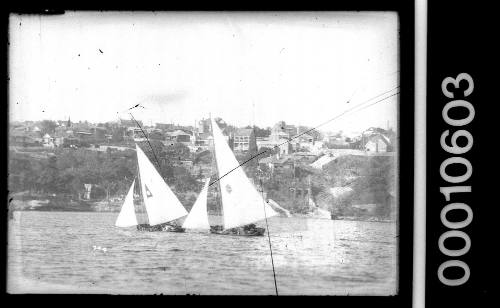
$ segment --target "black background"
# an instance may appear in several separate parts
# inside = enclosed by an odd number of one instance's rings
[[[494,103],[491,84],[496,79],[493,64],[498,61],[490,56],[490,52],[496,49],[493,45],[492,40],[498,27],[493,25],[492,9],[477,1],[429,1],[428,8],[427,125],[427,188],[426,291],[426,307],[468,307],[472,305],[483,307],[494,286],[489,282],[488,276],[494,277],[495,265],[492,260],[498,239],[492,210],[498,205],[495,191],[487,187],[491,179],[497,178],[494,169],[498,163],[492,147],[495,125],[498,121],[489,122],[486,118]],[[471,240],[471,249],[463,257],[449,257],[442,254],[438,247],[438,240],[442,233],[449,230],[441,224],[440,211],[446,204],[460,202],[468,204],[473,212],[473,219],[470,225],[461,230],[467,233]],[[446,103],[452,100],[442,94],[441,85],[444,78],[449,77],[455,78],[460,73],[468,73],[473,78],[474,88],[473,93],[466,98],[475,108],[475,117],[470,124],[460,127],[453,127],[445,123],[442,117],[442,110]],[[442,161],[453,156],[461,156],[469,160],[473,169],[471,178],[462,184],[448,183],[441,178],[439,170]],[[470,269],[470,278],[464,285],[452,287],[443,285],[438,279],[437,270],[442,261],[456,259],[466,262]],[[460,128],[470,132],[474,139],[473,148],[468,152],[461,155],[450,154],[441,149],[440,136],[447,129],[452,133]],[[451,195],[451,200],[447,202],[438,189],[442,186],[453,186],[456,185],[471,185],[472,193],[456,193]],[[463,99],[463,91],[468,87],[464,81],[456,92],[456,99]],[[446,243],[449,248],[464,243],[451,241]],[[455,165],[446,169],[451,174],[458,171]],[[449,219],[454,220],[453,215],[459,215],[449,213]],[[454,116],[450,112],[450,116],[459,118],[459,112]],[[456,221],[461,217],[455,216]]]

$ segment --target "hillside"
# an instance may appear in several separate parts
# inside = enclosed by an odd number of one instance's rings
[[[327,209],[337,216],[375,217],[381,219],[387,219],[394,218],[396,209],[396,160],[395,156],[357,156],[349,155],[340,157],[324,166],[322,174],[313,178],[313,194],[317,205],[322,208]]]

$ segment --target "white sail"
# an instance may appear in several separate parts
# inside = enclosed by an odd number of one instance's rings
[[[134,180],[127,194],[123,204],[120,212],[115,223],[115,226],[120,227],[129,227],[134,226],[138,224],[135,212],[133,201],[133,192],[134,188],[135,180]]]
[[[150,225],[155,225],[171,221],[187,215],[188,213],[178,199],[165,182],[154,166],[149,160],[142,150],[136,145],[142,194]]]
[[[292,216],[290,212],[279,205],[278,203],[271,199],[268,199],[268,203],[273,207],[276,208],[284,213],[287,217],[291,217]]]
[[[222,198],[224,222],[224,228],[227,229],[241,226],[278,215],[264,200],[261,195],[250,181],[239,164],[215,121],[212,118],[212,128],[214,141],[215,153],[219,176],[220,188]]]
[[[208,178],[204,186],[185,221],[184,222],[182,227],[188,229],[205,229],[209,230],[210,228],[207,211],[207,199],[209,183],[210,178]]]

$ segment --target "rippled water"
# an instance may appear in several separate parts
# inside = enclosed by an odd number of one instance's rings
[[[14,219],[9,221],[8,276],[8,291],[12,293],[83,293],[148,294],[275,294],[274,282],[267,236],[261,237],[248,237],[226,236],[204,233],[139,232],[134,229],[120,229],[113,226],[118,213],[28,212],[15,212]],[[366,222],[274,217],[269,220],[269,225],[277,283],[279,294],[336,295],[350,294],[373,295],[390,295],[396,293],[397,275],[397,249],[396,228],[395,223]],[[92,250],[94,245],[107,248],[106,252]],[[212,222],[219,217],[211,217]]]

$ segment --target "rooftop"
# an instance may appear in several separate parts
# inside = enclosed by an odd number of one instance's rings
[[[379,139],[381,140],[388,145],[392,144],[391,143],[388,137],[382,134],[377,134],[370,136],[367,141],[367,142],[370,141]]]
[[[171,132],[167,132],[166,134],[174,137],[179,136],[191,136],[191,134],[184,132],[186,131],[179,130],[178,130]]]
[[[315,157],[318,155],[310,152],[295,152],[293,153],[292,154],[292,155],[297,156],[308,156]]]
[[[269,163],[278,164],[282,164],[287,162],[291,159],[288,157],[282,157],[278,159],[279,158],[275,158],[277,157],[273,155],[259,160],[259,163],[265,163],[265,164]]]
[[[253,129],[249,128],[237,128],[234,134],[236,136],[249,136],[253,133]]]

